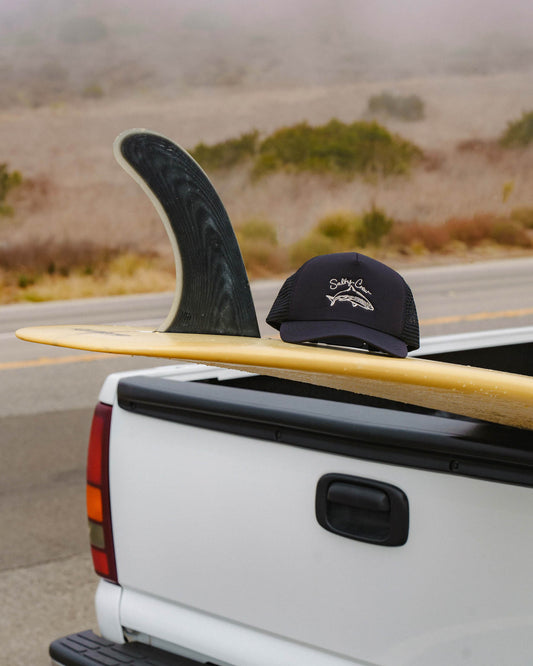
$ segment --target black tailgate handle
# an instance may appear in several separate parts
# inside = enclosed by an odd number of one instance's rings
[[[327,474],[318,481],[316,496],[316,516],[320,525],[332,533],[349,538],[377,545],[388,546],[401,546],[407,542],[409,527],[409,506],[407,497],[401,489],[390,484],[358,477],[340,474]]]

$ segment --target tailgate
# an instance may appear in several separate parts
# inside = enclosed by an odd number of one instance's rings
[[[529,574],[533,528],[533,457],[529,450],[529,433],[482,423],[213,385],[175,382],[156,378],[134,378],[121,381],[112,422],[110,465],[112,515],[119,583],[124,587],[121,610],[124,625],[164,641],[186,643],[195,651],[193,617],[221,623],[321,652],[353,663],[424,665],[530,663],[533,652],[533,588]],[[245,643],[223,649],[212,631],[213,652],[230,663],[282,665],[289,662],[248,652]],[[406,538],[390,543],[387,536],[398,531]]]

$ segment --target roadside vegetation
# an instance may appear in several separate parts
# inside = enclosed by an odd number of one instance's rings
[[[358,251],[387,260],[396,261],[402,258],[410,258],[455,256],[460,258],[473,251],[490,256],[502,250],[533,250],[533,209],[518,209],[506,218],[487,214],[464,218],[452,218],[439,225],[430,225],[415,221],[409,222],[392,220],[383,210],[374,207],[360,215],[349,211],[340,211],[322,218],[307,235],[289,248],[289,268],[296,268],[312,256],[333,252]]]
[[[9,171],[7,163],[0,163],[0,216],[11,216],[15,213],[13,207],[6,202],[10,191],[22,184],[22,175],[17,171]]]
[[[332,118],[327,124],[314,127],[305,122],[280,129],[259,141],[259,132],[255,130],[240,137],[211,145],[200,143],[192,149],[191,154],[206,169],[225,169],[244,162],[251,163],[251,176],[256,179],[278,171],[308,172],[339,175],[350,177],[360,174],[368,176],[377,175],[389,176],[407,174],[423,155],[422,150],[410,141],[391,133],[377,122],[358,121],[348,124]]]
[[[522,254],[533,252],[533,205],[514,206],[521,173],[508,165],[532,163],[526,152],[533,139],[533,111],[512,122],[498,139],[472,140],[457,144],[457,151],[498,166],[508,159],[493,187],[494,200],[499,201],[499,210],[451,216],[441,223],[409,215],[404,218],[375,203],[361,209],[345,203],[347,188],[371,189],[385,198],[389,189],[399,193],[416,175],[442,169],[442,160],[433,161],[416,144],[390,132],[377,122],[358,121],[347,124],[334,119],[318,127],[304,122],[282,128],[261,139],[257,129],[212,145],[200,143],[191,152],[205,170],[213,171],[214,182],[221,178],[222,186],[235,184],[236,191],[249,199],[235,223],[236,233],[249,276],[255,278],[286,275],[314,255],[358,250],[392,264],[454,260]],[[93,234],[104,241],[62,240],[50,216],[43,218],[50,223],[49,238],[14,233],[25,218],[47,210],[58,195],[60,184],[45,177],[24,178],[4,162],[0,164],[0,303],[172,290],[174,285],[173,259],[146,245],[146,235],[128,240],[128,244],[118,244],[107,234]],[[404,98],[391,100],[384,94],[371,99],[368,106],[394,116],[394,104],[409,104]],[[284,225],[277,217],[288,205],[300,230],[288,243]],[[331,203],[329,213],[312,216],[322,196]],[[249,215],[249,208],[267,210],[269,214]],[[264,193],[266,204],[257,205],[254,197]],[[522,149],[516,159],[514,149]],[[298,214],[305,209],[307,218]]]
[[[533,111],[523,113],[520,119],[510,122],[500,138],[501,145],[508,148],[526,148],[533,140]]]
[[[126,247],[109,247],[86,241],[81,242],[48,240],[44,241],[0,245],[0,303],[23,301],[35,302],[51,300],[171,290],[174,284],[173,266],[152,252],[141,253]]]
[[[208,170],[227,169],[232,167],[246,160],[253,158],[257,152],[258,147],[259,133],[256,129],[251,132],[243,134],[239,137],[231,139],[211,145],[208,145],[202,142],[196,145],[190,152],[193,157],[203,168]]]
[[[387,92],[384,92],[370,97],[368,101],[367,112],[369,116],[381,116],[388,117],[410,122],[423,120],[425,116],[425,106],[423,101],[419,96],[414,94],[404,95]]]
[[[286,246],[279,243],[275,225],[264,218],[253,218],[237,226],[236,233],[248,273],[253,278],[281,276],[295,269],[312,256],[333,252],[358,251],[392,263],[416,261],[425,258],[432,261],[440,257],[492,257],[503,251],[522,252],[533,250],[533,208],[516,208],[506,217],[482,214],[467,218],[452,218],[439,225],[394,220],[378,207],[360,213],[345,210],[335,211],[319,219],[310,232],[296,242]],[[0,302],[37,301],[172,290],[174,285],[174,269],[172,261],[153,252],[140,252],[126,246],[112,248],[89,242],[42,242],[0,246]]]
[[[412,143],[396,135],[391,134],[387,129],[376,122],[359,121],[347,124],[334,119],[319,127],[312,127],[306,123],[280,129],[262,142],[253,169],[254,176],[259,177],[271,172],[284,169],[320,173],[331,173],[349,176],[358,174],[371,175],[376,174],[388,176],[408,173],[416,160],[422,157],[422,151]]]

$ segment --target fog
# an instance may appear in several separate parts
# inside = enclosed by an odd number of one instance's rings
[[[124,95],[136,90],[157,89],[172,91],[199,86],[259,86],[340,83],[433,75],[480,75],[531,68],[533,61],[530,33],[533,22],[533,3],[529,0],[512,0],[506,3],[494,0],[311,0],[153,0],[0,0],[0,106],[21,102],[36,106],[70,95]]]

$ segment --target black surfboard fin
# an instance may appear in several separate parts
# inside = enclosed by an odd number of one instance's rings
[[[229,217],[216,191],[205,173],[187,152],[163,136],[146,130],[134,129],[120,134],[114,142],[114,154],[119,163],[145,191],[155,207],[165,227],[173,249],[176,271],[176,285],[173,303],[167,318],[159,327],[158,331],[260,337],[255,309],[243,260]]]

